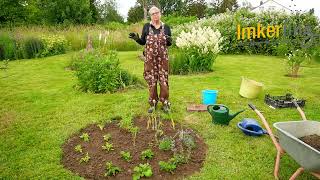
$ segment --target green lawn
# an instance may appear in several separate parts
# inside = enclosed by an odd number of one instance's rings
[[[241,76],[245,76],[263,82],[265,86],[264,93],[279,95],[289,92],[308,101],[304,110],[308,118],[320,120],[320,64],[310,63],[303,68],[302,77],[294,79],[284,76],[286,70],[283,59],[275,57],[240,55],[220,55],[216,62],[212,73],[185,76],[170,76],[170,98],[173,106],[172,111],[175,120],[184,123],[197,130],[201,134],[208,146],[208,152],[204,166],[199,173],[194,174],[190,179],[273,179],[273,169],[276,150],[268,136],[258,138],[246,137],[235,125],[244,117],[258,118],[254,112],[248,109],[247,102],[253,102],[264,114],[270,123],[300,119],[298,112],[294,109],[273,110],[263,103],[264,95],[254,100],[242,99],[238,94]],[[147,89],[135,89],[124,92],[111,94],[89,94],[76,91],[73,86],[78,82],[72,72],[64,69],[67,64],[72,53],[40,59],[10,61],[8,71],[0,70],[0,179],[42,179],[46,178],[67,179],[78,179],[76,175],[64,169],[60,162],[62,154],[61,146],[70,135],[91,123],[104,122],[115,116],[146,114],[147,106]],[[219,89],[218,103],[227,104],[233,112],[243,109],[247,110],[235,118],[229,126],[223,127],[211,124],[211,116],[207,113],[186,113],[186,104],[191,103],[201,103],[201,93],[202,89]],[[138,52],[120,52],[119,54],[122,66],[142,79],[143,62],[137,59]],[[287,179],[299,166],[286,154],[281,161],[280,174],[281,179]],[[313,177],[305,173],[298,179],[312,179]]]

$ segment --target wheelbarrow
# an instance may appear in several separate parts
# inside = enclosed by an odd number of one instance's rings
[[[278,179],[280,160],[281,157],[286,151],[301,167],[297,169],[295,173],[290,177],[290,180],[293,180],[305,171],[309,172],[317,178],[320,179],[320,152],[314,148],[300,140],[299,138],[306,136],[315,134],[320,135],[320,122],[316,121],[307,120],[306,116],[297,103],[294,101],[296,107],[302,117],[303,121],[299,121],[277,122],[272,125],[277,129],[278,133],[278,142],[273,133],[268,123],[264,117],[258,109],[252,104],[248,104],[251,109],[255,111],[262,121],[267,130],[270,137],[277,150],[277,156],[275,161],[274,174],[275,178]]]

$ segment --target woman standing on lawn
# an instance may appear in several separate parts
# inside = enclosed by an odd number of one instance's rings
[[[161,14],[159,8],[154,6],[149,10],[149,14],[151,17],[151,22],[144,25],[142,32],[141,39],[138,33],[130,33],[129,36],[131,38],[141,45],[145,45],[145,51],[144,72],[143,74],[144,78],[148,84],[149,90],[149,103],[151,107],[147,110],[151,114],[156,108],[158,102],[157,83],[159,80],[160,88],[160,94],[159,96],[163,106],[162,107],[163,111],[167,113],[170,109],[170,104],[168,100],[169,96],[168,72],[169,68],[168,57],[168,46],[171,46],[172,42],[171,33],[170,27],[166,25],[160,20]]]

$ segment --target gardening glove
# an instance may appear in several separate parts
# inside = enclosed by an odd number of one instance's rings
[[[129,38],[134,39],[136,42],[139,38],[139,34],[137,33],[130,33],[129,36]]]
[[[170,44],[171,46],[172,42],[172,37],[167,35],[166,36],[167,44]]]

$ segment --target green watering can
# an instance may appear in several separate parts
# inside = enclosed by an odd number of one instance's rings
[[[231,120],[239,114],[243,112],[245,110],[242,110],[234,114],[229,114],[229,108],[227,106],[220,104],[215,104],[213,105],[208,105],[207,108],[208,111],[212,117],[212,121],[215,125],[216,124],[228,125]]]

